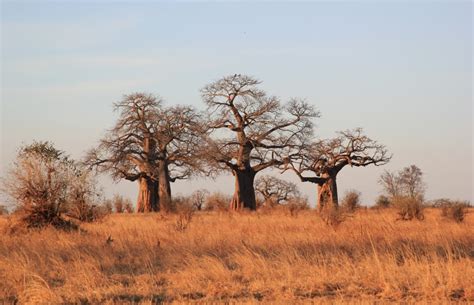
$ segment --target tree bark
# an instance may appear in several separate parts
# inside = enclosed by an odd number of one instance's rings
[[[150,212],[159,210],[158,184],[157,182],[147,177],[143,177],[138,180],[139,186],[139,190],[137,202],[137,212]]]
[[[166,212],[170,212],[172,209],[172,199],[171,194],[170,177],[167,162],[164,160],[159,162],[158,169],[159,173],[158,182],[159,186],[158,189],[160,210]]]
[[[327,204],[328,204],[337,209],[338,207],[338,197],[336,177],[334,176],[330,176],[326,178],[322,184],[318,184],[318,195],[317,200],[318,210],[320,213]]]
[[[230,210],[240,210],[244,208],[247,208],[251,210],[256,210],[256,198],[254,186],[255,172],[251,170],[234,170],[233,174],[235,178],[235,189],[233,197],[230,206]]]

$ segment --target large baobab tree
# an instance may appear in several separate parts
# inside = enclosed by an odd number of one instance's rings
[[[332,139],[316,141],[310,144],[303,149],[300,154],[294,156],[286,166],[287,169],[289,165],[293,169],[303,182],[311,182],[318,185],[317,205],[320,211],[327,204],[331,205],[335,208],[338,208],[337,175],[347,165],[358,167],[364,167],[372,164],[377,166],[386,164],[391,158],[388,154],[387,149],[382,145],[364,135],[361,127],[357,129],[339,132],[339,136]],[[304,175],[305,172],[311,172],[315,175],[309,177]]]
[[[157,158],[158,188],[160,209],[167,211],[171,209],[171,190],[170,183],[175,181],[189,178],[194,173],[202,169],[200,153],[199,149],[202,145],[202,137],[203,127],[201,121],[200,116],[195,109],[189,106],[176,106],[168,108],[164,108],[160,113],[156,126],[156,131],[153,136],[156,142]]]
[[[255,182],[255,188],[258,193],[263,197],[266,206],[272,206],[296,198],[301,197],[296,184],[268,175],[263,175],[265,176],[258,177]]]
[[[139,191],[137,202],[137,212],[157,211],[161,209],[166,210],[170,209],[171,197],[170,181],[188,178],[194,166],[192,155],[196,147],[200,129],[199,117],[193,108],[179,106],[168,108],[163,107],[161,99],[149,94],[137,93],[125,96],[121,101],[115,103],[115,109],[121,113],[115,125],[101,141],[98,147],[90,151],[85,162],[103,172],[109,172],[115,180],[124,179],[131,181],[138,181]]]
[[[303,141],[312,135],[312,124],[311,119],[319,115],[308,103],[301,100],[294,99],[282,106],[278,98],[273,96],[269,96],[257,86],[261,82],[249,76],[237,75],[225,77],[204,87],[201,91],[203,99],[207,105],[209,114],[208,127],[210,131],[207,143],[207,156],[217,169],[230,170],[235,178],[235,190],[231,204],[231,209],[248,208],[252,210],[256,210],[256,202],[254,184],[254,180],[257,173],[267,168],[283,164],[285,159],[300,148]]]
[[[149,94],[139,93],[125,95],[122,100],[114,104],[114,110],[119,112],[119,118],[114,126],[100,142],[97,148],[90,150],[86,158],[86,163],[94,167],[101,172],[109,172],[115,180],[125,179],[131,181],[138,181],[139,189],[137,201],[137,212],[157,211],[159,209],[158,194],[157,154],[155,134],[157,130],[157,123],[159,119],[161,100]]]

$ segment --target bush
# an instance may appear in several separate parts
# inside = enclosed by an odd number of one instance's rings
[[[466,214],[468,210],[466,209],[470,206],[468,202],[452,201],[448,200],[441,205],[442,212],[442,216],[449,219],[454,220],[454,221],[459,223],[463,222]]]
[[[342,206],[344,210],[349,212],[353,212],[358,208],[360,207],[360,199],[361,193],[355,190],[351,190],[346,192],[343,199],[342,200]]]
[[[376,199],[375,207],[378,208],[388,208],[392,205],[390,200],[387,196],[381,195]]]
[[[98,220],[111,213],[111,206],[106,203],[100,204],[101,193],[97,186],[97,181],[90,171],[76,168],[74,178],[70,181],[70,185],[68,187],[69,191],[67,202],[65,206],[66,211],[66,215],[82,222],[90,222]]]
[[[130,199],[122,196],[118,194],[115,194],[112,199],[113,200],[108,200],[106,204],[108,204],[112,205],[115,212],[117,213],[132,212],[133,210],[133,205]]]
[[[308,201],[306,197],[296,197],[292,199],[291,199],[284,205],[290,215],[296,217],[299,213],[301,211],[310,209],[309,208],[309,206]]]
[[[90,172],[83,168],[79,164],[72,160],[62,152],[58,150],[49,142],[36,142],[20,149],[13,167],[3,182],[3,191],[17,202],[17,213],[27,228],[40,228],[49,225],[59,228],[69,229],[75,226],[69,221],[63,220],[62,213],[81,220],[96,219],[91,209],[96,202],[97,189],[95,188],[96,182]]]
[[[211,194],[206,198],[206,207],[205,205],[206,210],[219,211],[227,211],[229,208],[230,203],[233,197],[225,195],[219,192],[216,192]]]
[[[190,199],[192,203],[193,206],[199,211],[201,211],[203,208],[205,204],[206,200],[206,198],[209,194],[209,192],[208,191],[204,189],[199,189],[201,190],[197,190],[191,194]]]
[[[194,205],[193,204],[191,198],[187,196],[174,196],[172,201],[173,211],[178,213],[182,211],[193,210],[197,207],[192,206]]]
[[[423,211],[424,207],[422,201],[418,199],[414,198],[406,197],[398,197],[393,199],[393,205],[397,208],[399,217],[398,220],[414,220],[412,219],[422,220],[424,219],[424,215]]]
[[[174,225],[175,230],[179,232],[184,232],[188,228],[190,224],[195,211],[194,207],[190,204],[186,205],[182,205],[177,211],[177,219]]]
[[[342,222],[344,222],[347,217],[347,215],[344,211],[343,209],[340,209],[332,205],[324,205],[319,213],[319,215],[324,222],[329,226],[336,230]]]

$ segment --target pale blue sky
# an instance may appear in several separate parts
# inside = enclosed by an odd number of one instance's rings
[[[316,135],[327,138],[339,130],[362,126],[369,136],[385,144],[394,155],[392,161],[384,167],[344,169],[339,176],[340,192],[353,188],[362,192],[365,203],[370,204],[381,191],[377,179],[384,169],[397,170],[414,163],[424,170],[428,199],[444,197],[472,200],[473,142],[472,120],[472,4],[468,2],[396,2],[379,4],[372,2],[257,3],[241,2],[228,3],[206,2],[201,3],[109,2],[14,2],[2,1],[2,65],[1,152],[0,175],[4,174],[20,145],[36,139],[53,141],[57,147],[78,158],[94,145],[116,119],[111,105],[123,95],[137,90],[159,94],[170,104],[191,104],[204,109],[198,91],[206,84],[228,74],[249,74],[262,80],[264,89],[285,99],[293,96],[304,97],[321,111],[323,117],[317,121]],[[202,186],[232,194],[233,184],[231,177],[222,177],[215,182],[203,180],[177,183],[172,186],[173,192],[186,194]],[[137,185],[127,182],[114,185],[104,179],[103,184],[107,194],[118,192],[135,199]],[[308,184],[298,184],[314,203],[315,186]],[[292,175],[284,175],[287,179],[297,181]]]

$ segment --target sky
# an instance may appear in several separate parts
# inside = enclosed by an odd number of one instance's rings
[[[160,95],[168,105],[189,104],[204,110],[199,90],[207,84],[227,75],[238,73],[260,78],[264,90],[285,100],[294,97],[305,98],[323,114],[316,122],[315,136],[319,138],[333,137],[336,131],[362,127],[368,136],[386,145],[393,157],[389,164],[380,167],[344,168],[337,177],[341,197],[349,189],[361,191],[363,204],[371,205],[382,191],[377,179],[384,170],[395,171],[414,163],[424,171],[427,199],[444,198],[473,200],[472,2],[397,1],[393,2],[234,2],[14,1],[1,1],[1,128],[0,137],[1,151],[0,176],[5,176],[15,157],[18,147],[36,140],[48,140],[78,160],[112,127],[117,117],[111,106],[125,94],[142,91]],[[173,183],[172,193],[186,195],[199,188],[233,194],[233,180],[229,174],[214,180],[202,179]],[[118,193],[135,200],[138,186],[130,182],[113,183],[108,177],[102,177],[100,181],[107,196]],[[316,185],[298,182],[294,175],[287,173],[281,177],[296,183],[312,204],[316,201]]]

